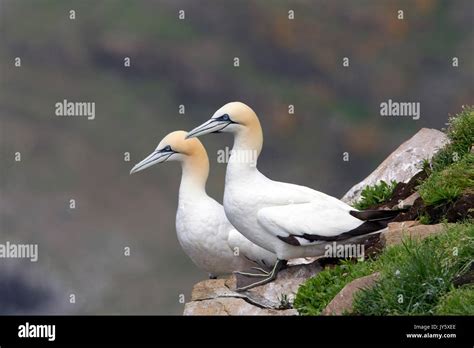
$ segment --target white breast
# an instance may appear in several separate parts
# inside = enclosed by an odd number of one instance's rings
[[[215,276],[229,273],[239,270],[247,270],[255,265],[251,260],[260,263],[262,259],[273,264],[276,260],[276,256],[256,246],[252,247],[250,241],[247,240],[236,231],[226,218],[223,207],[209,196],[204,196],[197,199],[180,199],[176,219],[176,228],[179,242],[185,252],[198,267]]]

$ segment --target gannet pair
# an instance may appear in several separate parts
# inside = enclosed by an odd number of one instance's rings
[[[233,102],[225,105],[214,113],[211,119],[189,132],[186,138],[192,138],[211,133],[228,132],[234,134],[234,143],[232,153],[227,168],[225,181],[224,202],[225,214],[233,226],[252,242],[277,255],[278,261],[270,272],[245,273],[245,275],[259,278],[253,284],[239,288],[243,290],[269,282],[275,278],[279,270],[286,265],[287,260],[295,258],[323,255],[327,242],[351,243],[356,242],[360,237],[385,228],[388,221],[398,213],[393,211],[359,211],[339,200],[328,195],[303,186],[274,181],[260,173],[254,161],[233,160],[235,154],[242,152],[255,152],[255,156],[248,156],[256,159],[262,150],[263,140],[262,128],[256,113],[248,106],[240,102]],[[247,156],[235,156],[237,160]]]
[[[276,262],[276,255],[252,243],[235,229],[226,218],[222,205],[207,195],[205,188],[209,172],[209,162],[206,150],[198,139],[185,139],[187,133],[183,131],[176,131],[169,134],[159,143],[154,152],[133,167],[130,174],[138,172],[158,163],[173,161],[181,162],[182,174],[179,192],[179,200],[176,218],[176,228],[178,240],[184,251],[198,267],[208,272],[211,278],[241,270],[253,269],[266,271],[256,266],[271,269]]]

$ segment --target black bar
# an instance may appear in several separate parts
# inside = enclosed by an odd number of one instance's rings
[[[294,345],[304,343],[313,346],[319,344],[356,344],[370,345],[390,344],[441,345],[463,345],[471,347],[474,341],[473,329],[474,317],[357,317],[353,316],[337,317],[189,317],[167,316],[0,316],[0,348],[7,348],[14,345],[26,345],[103,344],[126,344],[130,345],[158,343],[219,344],[227,343],[238,344],[255,344],[274,343]],[[27,323],[38,325],[55,325],[55,341],[50,341],[46,338],[19,338],[19,326]],[[455,334],[456,337],[432,338],[434,337],[408,338],[407,334],[431,335],[436,334]]]

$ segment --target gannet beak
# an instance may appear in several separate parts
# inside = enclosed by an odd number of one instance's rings
[[[222,130],[232,123],[232,121],[226,120],[222,120],[218,118],[211,118],[211,119],[207,121],[201,125],[195,128],[188,132],[186,139],[197,137],[207,134],[218,132]]]
[[[175,153],[174,151],[155,151],[152,153],[140,162],[133,167],[130,172],[130,174],[132,174],[138,172],[147,168],[154,165],[155,164],[165,162],[169,157]]]

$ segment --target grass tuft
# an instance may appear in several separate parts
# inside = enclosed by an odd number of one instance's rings
[[[394,246],[387,249],[375,260],[370,260],[354,263],[347,261],[330,269],[326,269],[300,286],[293,305],[301,315],[318,315],[344,286],[353,280],[377,271],[381,271],[381,278],[372,289],[363,290],[357,293],[354,300],[354,314],[365,315],[428,315],[436,313],[436,307],[441,299],[453,288],[452,281],[454,277],[464,273],[469,268],[474,256],[474,225],[470,222],[467,222],[448,226],[445,232],[428,238],[422,241],[405,240],[403,244]]]
[[[390,248],[388,253],[380,258],[381,279],[373,288],[360,291],[355,295],[354,304],[354,313],[364,315],[430,315],[436,313],[436,307],[441,298],[453,288],[452,282],[454,277],[467,271],[474,259],[474,227],[472,223],[468,222],[447,227],[446,232],[419,242],[407,239],[403,244]]]
[[[474,189],[474,154],[469,153],[460,160],[450,165],[441,171],[432,173],[418,188],[418,191],[423,200],[426,205],[431,205],[445,201],[451,201],[457,198],[463,193]]]
[[[435,315],[473,315],[474,311],[474,285],[468,285],[466,286],[454,289],[449,292],[440,299],[435,309]]]
[[[310,279],[300,286],[294,301],[294,306],[301,315],[319,315],[322,311],[337,294],[341,291],[344,286],[353,280],[371,274],[375,271],[373,262],[365,261],[359,261],[355,263],[350,260],[344,260],[341,264],[334,267],[325,269],[316,276]]]
[[[357,203],[353,204],[356,209],[363,210],[376,205],[384,202],[390,198],[397,184],[397,182],[393,180],[389,184],[382,180],[380,182],[372,186],[367,186],[362,190],[361,195],[361,199]]]
[[[440,150],[432,159],[432,163],[431,167],[434,172],[438,172],[461,159],[467,154],[469,153],[471,148],[474,143],[474,106],[464,106],[462,111],[455,116],[449,119],[449,125],[446,131],[446,133],[450,141],[450,143]]]
[[[420,223],[421,224],[426,225],[430,224],[431,220],[430,216],[427,214],[421,214],[423,215],[419,216],[418,220]]]

